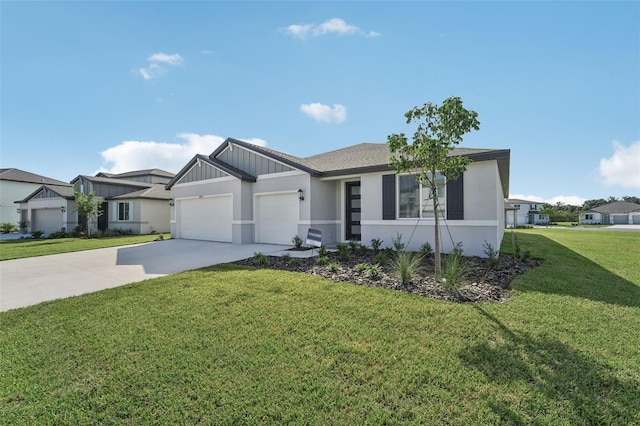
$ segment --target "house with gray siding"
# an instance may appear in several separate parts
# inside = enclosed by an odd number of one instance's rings
[[[611,203],[588,210],[579,213],[579,223],[584,224],[609,224],[613,225],[618,224],[629,224],[640,225],[640,204],[633,203],[625,201],[618,201]]]
[[[434,244],[434,220],[427,188],[422,188],[410,174],[396,175],[388,160],[390,155],[386,143],[364,143],[304,158],[295,156],[228,137],[211,155],[195,155],[166,186],[171,192],[171,232],[173,238],[219,241],[237,244],[258,243],[289,244],[295,235],[305,238],[310,228],[322,231],[322,243],[327,246],[351,240],[359,240],[366,244],[375,238],[383,239],[383,246],[391,246],[393,238],[400,232],[408,249],[417,250],[425,241]],[[438,194],[442,220],[443,252],[449,252],[458,242],[462,242],[466,254],[484,256],[483,243],[488,242],[496,249],[500,247],[505,227],[505,199],[508,195],[510,150],[456,148],[450,154],[468,156],[472,161],[458,180],[447,181],[442,175],[435,178],[442,183]]]
[[[130,230],[135,234],[145,234],[153,232],[169,232],[170,192],[164,187],[174,175],[160,169],[152,169],[116,174],[99,173],[94,176],[80,175],[73,179],[70,184],[60,185],[43,185],[24,199],[18,201],[24,217],[30,224],[29,231],[41,230],[46,234],[63,230],[69,231],[84,223],[75,210],[75,190],[88,194],[93,192],[100,201],[101,214],[91,231],[99,230],[115,229]]]

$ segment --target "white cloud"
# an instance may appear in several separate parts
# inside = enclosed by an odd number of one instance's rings
[[[199,52],[203,55],[207,55],[205,56],[212,55],[216,52],[208,49],[203,49]]]
[[[302,112],[320,122],[337,123],[345,122],[347,113],[346,109],[343,105],[337,104],[333,104],[333,107],[319,103],[312,103],[310,104],[304,104],[299,107]]]
[[[313,28],[313,36],[319,36],[331,33],[334,33],[342,35],[358,33],[357,32],[361,30],[356,26],[350,25],[343,20],[339,18],[333,18]]]
[[[139,68],[138,72],[146,81],[160,76],[165,73],[165,69],[162,65],[178,66],[182,64],[183,58],[178,54],[167,54],[161,52],[150,55],[147,59],[150,64],[146,67]]]
[[[583,197],[572,195],[560,195],[549,198],[545,198],[540,196],[534,195],[514,194],[510,194],[509,197],[511,199],[519,199],[529,201],[533,201],[541,203],[546,203],[554,205],[560,202],[567,205],[574,205],[581,206],[587,199]]]
[[[136,170],[158,168],[175,173],[179,171],[194,155],[199,154],[208,155],[216,149],[226,138],[214,135],[200,135],[192,133],[181,133],[176,136],[183,141],[176,143],[149,141],[137,141],[133,140],[125,141],[100,153],[103,159],[103,166],[96,172],[121,173]],[[266,146],[266,141],[258,138],[242,139],[257,146]]]
[[[149,62],[156,63],[160,62],[161,63],[165,63],[171,65],[180,65],[184,59],[178,54],[167,54],[160,52],[151,55],[147,58]]]
[[[342,19],[338,18],[332,18],[320,24],[296,24],[290,25],[282,29],[283,32],[295,38],[303,40],[310,35],[317,37],[329,34],[346,35],[357,34],[369,37],[377,37],[381,35],[380,33],[373,31],[366,32],[354,25],[348,24]]]
[[[608,158],[601,158],[599,165],[599,173],[605,186],[620,186],[626,188],[640,188],[640,141],[634,142],[627,147],[617,141],[613,141],[614,154]]]

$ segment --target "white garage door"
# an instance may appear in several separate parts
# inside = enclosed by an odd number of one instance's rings
[[[211,197],[194,199],[178,200],[179,210],[180,215],[178,219],[181,232],[181,238],[189,239],[228,242],[232,242],[232,228],[233,210],[232,195],[227,196]]]
[[[256,197],[256,242],[262,243],[283,244],[290,244],[293,237],[298,233],[299,211],[299,202],[297,193],[285,194],[262,195]]]
[[[640,215],[635,215],[634,214],[632,223],[635,224],[640,224]]]
[[[63,224],[63,213],[58,209],[36,209],[32,211],[32,222],[31,231],[42,231],[46,234],[61,231]]]
[[[613,222],[613,224],[627,224],[628,222],[628,216],[626,215],[614,215],[612,216]]]

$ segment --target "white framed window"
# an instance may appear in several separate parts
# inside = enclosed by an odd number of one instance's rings
[[[585,214],[585,220],[593,220],[593,214]]]
[[[118,221],[131,221],[131,203],[129,202],[118,202]]]
[[[430,188],[421,184],[411,175],[400,175],[398,181],[398,218],[434,218],[433,208],[434,202],[431,196]],[[436,177],[438,205],[444,217],[446,204],[445,201],[445,178],[441,173],[436,173]]]

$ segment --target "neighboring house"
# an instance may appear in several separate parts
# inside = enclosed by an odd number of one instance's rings
[[[0,223],[11,223],[17,226],[20,221],[25,220],[19,206],[15,201],[26,197],[43,184],[60,185],[69,185],[65,182],[61,181],[18,169],[14,168],[4,168],[0,170]]]
[[[30,231],[41,230],[47,234],[64,229],[68,231],[76,227],[82,222],[75,210],[75,202],[74,189],[88,194],[92,192],[100,199],[102,212],[94,226],[98,230],[115,229],[131,230],[135,234],[144,234],[154,232],[169,232],[170,194],[164,187],[174,174],[156,169],[117,174],[109,174],[99,173],[95,176],[80,175],[64,186],[43,185],[24,199],[19,202],[31,225]],[[135,180],[129,180],[132,176]]]
[[[632,203],[624,201],[617,201],[612,203],[597,207],[580,213],[579,216],[579,222],[582,224],[634,224],[640,225],[640,204]]]
[[[382,239],[387,247],[392,245],[392,239],[400,232],[408,249],[416,250],[425,242],[434,243],[433,214],[429,208],[428,189],[422,188],[408,173],[396,176],[388,161],[390,154],[386,144],[365,143],[305,158],[301,158],[229,138],[209,156],[197,155],[166,185],[172,195],[171,226],[172,237],[229,242],[238,244],[255,243],[291,244],[292,237],[298,235],[305,239],[309,228],[321,230],[324,246],[358,239],[367,245],[374,238]],[[454,244],[462,241],[465,254],[484,256],[483,245],[486,241],[498,250],[504,233],[504,199],[508,194],[510,150],[460,149],[453,150],[452,155],[463,155],[473,159],[466,171],[458,180],[445,182],[444,177],[437,177],[444,185],[439,193],[443,216],[441,237],[444,251],[450,251]]]
[[[512,207],[506,214],[506,225],[509,226],[534,225],[545,225],[549,223],[549,216],[546,214],[540,214],[544,203],[519,199],[506,199],[505,202]]]

